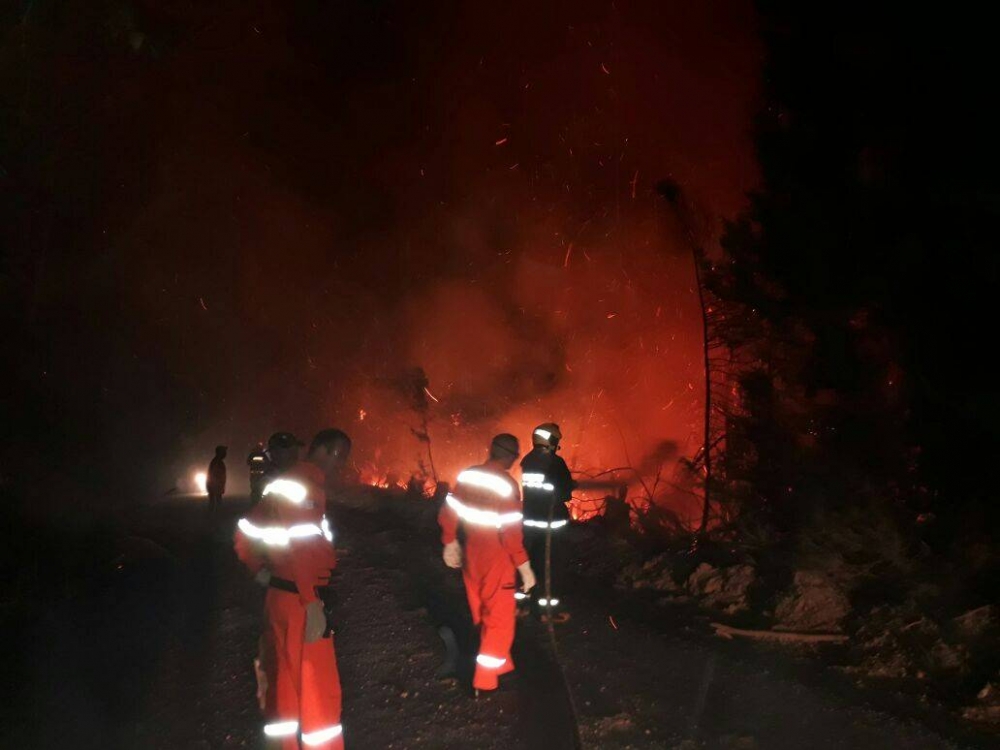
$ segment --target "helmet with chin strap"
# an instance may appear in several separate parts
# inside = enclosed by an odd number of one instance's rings
[[[562,436],[559,426],[554,423],[543,423],[535,428],[532,434],[532,442],[534,446],[540,446],[547,447],[553,450],[557,450]]]

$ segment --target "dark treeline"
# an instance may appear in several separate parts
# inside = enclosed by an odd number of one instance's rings
[[[744,527],[796,550],[879,557],[904,565],[922,555],[952,559],[982,591],[995,565],[988,546],[996,526],[993,474],[998,404],[990,332],[997,289],[998,119],[988,93],[993,49],[972,18],[908,9],[904,15],[838,5],[820,20],[806,4],[760,3],[765,46],[765,102],[755,128],[762,181],[745,214],[729,228],[706,282],[716,299],[712,323],[721,386],[728,371],[740,382],[736,392],[721,388],[728,447],[720,481],[721,495],[741,508]]]

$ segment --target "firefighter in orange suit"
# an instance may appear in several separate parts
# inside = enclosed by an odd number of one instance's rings
[[[474,624],[480,629],[480,643],[473,683],[476,692],[497,689],[499,676],[514,670],[510,652],[515,632],[516,607],[515,600],[516,574],[520,572],[523,592],[529,591],[536,582],[523,544],[521,499],[518,483],[507,473],[519,454],[519,443],[514,435],[502,434],[493,438],[486,463],[466,470],[459,474],[454,490],[448,494],[439,515],[444,547],[443,558],[448,567],[462,568],[467,596]],[[458,524],[463,526],[465,537],[464,553],[457,539]]]
[[[341,690],[328,608],[324,608],[324,598],[328,599],[330,574],[336,564],[332,531],[325,515],[327,475],[340,470],[350,451],[350,439],[340,430],[324,430],[313,439],[306,461],[294,464],[266,484],[262,499],[238,524],[235,543],[238,556],[262,584],[268,585],[265,607],[267,623],[262,642],[259,694],[265,716],[264,735],[283,750],[306,748],[342,749],[344,745],[341,723]]]

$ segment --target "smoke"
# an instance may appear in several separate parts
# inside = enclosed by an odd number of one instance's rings
[[[650,457],[673,461],[677,455],[661,450],[665,440],[680,443],[688,452],[696,444],[702,394],[698,391],[700,344],[696,302],[691,292],[691,258],[649,242],[582,242],[578,257],[550,236],[539,251],[540,238],[529,232],[495,259],[460,278],[432,283],[405,296],[394,313],[394,330],[374,333],[376,356],[368,361],[369,377],[337,392],[341,403],[331,404],[331,419],[350,422],[361,443],[378,447],[374,462],[382,471],[406,478],[426,452],[411,435],[426,412],[436,466],[448,475],[483,457],[490,435],[510,430],[527,442],[534,426],[543,421],[559,421],[565,434],[565,455],[577,471],[589,473],[625,466],[654,471]],[[418,365],[427,376],[427,412],[408,403],[391,372]],[[656,232],[653,226],[635,228],[635,236]],[[623,220],[605,220],[621,229]]]
[[[75,249],[48,262],[63,295],[41,300],[40,325],[54,324],[67,298],[127,323],[113,342],[102,325],[49,339],[61,380],[49,390],[69,405],[86,389],[111,386],[106,444],[132,447],[137,429],[156,425],[158,454],[141,458],[145,484],[163,487],[206,463],[215,444],[229,444],[231,461],[277,428],[308,434],[333,423],[353,434],[359,469],[403,476],[434,466],[443,479],[482,456],[491,433],[510,430],[527,441],[535,423],[556,420],[566,433],[565,456],[579,472],[657,463],[666,443],[689,455],[697,441],[699,327],[689,251],[665,229],[653,183],[672,176],[715,223],[736,213],[756,176],[749,130],[757,90],[758,46],[750,4],[602,3],[433,4],[224,3],[210,10],[197,3],[121,3],[130,13],[77,2],[64,11],[58,28],[105,28],[89,16],[106,12],[129,28],[109,33],[95,53],[93,39],[55,31],[41,14],[26,39],[49,39],[22,59],[34,99],[22,102],[29,120],[62,123],[73,140],[50,139],[49,154],[22,159],[18,179],[43,185],[66,230],[50,242]],[[82,339],[99,354],[113,348],[110,369],[70,367]],[[414,404],[413,368],[427,376],[426,403]],[[99,62],[78,66],[81,48]]]

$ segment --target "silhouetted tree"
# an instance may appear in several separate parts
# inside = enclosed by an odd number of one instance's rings
[[[740,490],[745,511],[786,537],[855,507],[873,507],[909,528],[920,513],[932,510],[942,517],[942,544],[954,539],[963,518],[993,518],[990,472],[1000,407],[983,337],[998,279],[995,234],[1000,214],[994,183],[998,164],[997,117],[983,108],[980,86],[990,47],[966,26],[919,10],[902,17],[869,9],[861,17],[849,6],[839,6],[817,25],[805,6],[760,3],[767,54],[764,107],[755,127],[762,182],[743,217],[729,226],[723,241],[724,258],[705,272],[705,286],[720,305],[713,332],[737,360],[732,379],[740,412],[727,429],[727,487]]]

